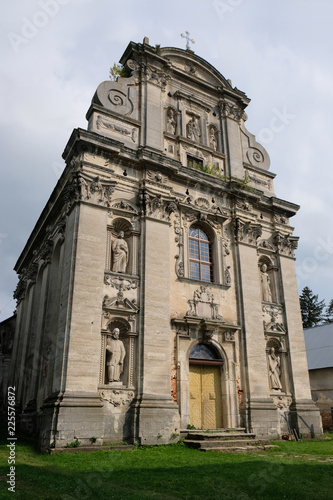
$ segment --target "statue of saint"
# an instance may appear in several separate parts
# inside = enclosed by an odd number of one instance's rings
[[[167,132],[174,134],[176,133],[176,125],[177,125],[175,117],[175,112],[170,107],[167,113]]]
[[[120,231],[117,239],[112,242],[112,271],[115,272],[125,273],[128,261],[128,246],[124,238],[124,232]]]
[[[268,302],[272,302],[272,295],[271,291],[270,278],[268,273],[267,272],[267,266],[266,264],[262,264],[261,269],[261,276],[262,294],[263,300]]]
[[[271,388],[281,390],[282,386],[280,378],[281,374],[280,365],[281,364],[279,355],[275,354],[275,348],[270,348],[268,356],[269,364],[269,371],[271,383]]]
[[[195,118],[194,115],[190,120],[187,125],[187,138],[195,142],[199,143],[200,141],[200,131]]]
[[[215,131],[213,127],[211,127],[210,130],[210,138],[209,136],[210,143],[210,147],[216,151],[217,149],[217,142],[216,135]]]
[[[106,348],[108,356],[107,362],[108,376],[108,382],[119,381],[121,374],[123,371],[123,361],[125,357],[126,353],[123,343],[119,338],[119,329],[115,327],[111,334],[111,340],[108,336],[107,341]]]

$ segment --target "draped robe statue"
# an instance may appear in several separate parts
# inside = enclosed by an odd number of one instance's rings
[[[128,246],[124,238],[124,232],[120,231],[117,239],[112,242],[112,271],[115,272],[125,273],[128,261]]]
[[[108,354],[107,366],[108,370],[108,382],[119,381],[121,374],[123,371],[123,363],[126,353],[123,343],[119,338],[119,329],[115,328],[112,333],[112,337],[107,339],[106,349]]]
[[[280,360],[280,356],[275,353],[275,349],[271,348],[268,355],[269,363],[269,367],[271,383],[271,388],[281,390],[282,386],[280,378],[281,374],[280,366],[281,362]]]
[[[272,295],[270,282],[270,278],[267,272],[267,266],[266,264],[262,264],[261,269],[261,278],[262,290],[263,300],[268,302],[272,302]]]

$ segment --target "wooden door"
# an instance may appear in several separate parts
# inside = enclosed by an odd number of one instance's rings
[[[198,365],[190,365],[189,379],[190,393],[190,423],[198,429],[214,429],[222,427],[222,407],[220,366]]]

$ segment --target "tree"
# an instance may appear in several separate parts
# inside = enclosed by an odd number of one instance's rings
[[[327,307],[326,308],[324,316],[324,319],[326,323],[333,323],[333,299],[331,299]]]
[[[302,316],[303,328],[310,328],[319,324],[324,321],[323,312],[324,307],[325,309],[325,304],[324,300],[318,301],[318,295],[313,294],[312,290],[307,287],[302,289],[302,293],[300,296],[300,300],[301,312]]]

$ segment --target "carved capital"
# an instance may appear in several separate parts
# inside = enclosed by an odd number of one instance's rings
[[[298,246],[298,242],[299,238],[294,236],[289,235],[285,235],[279,232],[274,233],[274,242],[278,249],[280,254],[292,257],[294,257],[294,250],[296,250]]]
[[[171,77],[169,73],[170,72],[164,72],[160,71],[153,67],[149,66],[147,66],[146,70],[147,80],[148,82],[156,85],[160,87],[164,91],[167,84]]]
[[[223,333],[223,338],[224,342],[235,342],[235,333],[233,332],[227,331]]]
[[[25,297],[27,286],[27,279],[25,278],[21,278],[18,283],[14,292],[14,300],[15,298],[18,304],[25,298]]]
[[[221,101],[220,105],[221,113],[224,118],[230,118],[235,120],[239,122],[243,117],[244,113],[244,111],[238,106],[231,103],[225,101]]]
[[[255,223],[250,221],[245,222],[238,218],[234,222],[236,240],[239,242],[246,243],[252,245],[257,245],[257,240],[262,234],[262,227],[259,223]]]

